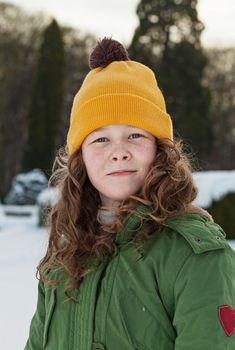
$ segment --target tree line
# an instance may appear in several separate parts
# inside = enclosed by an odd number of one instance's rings
[[[88,71],[88,55],[97,40],[95,35],[59,25],[56,20],[39,14],[29,15],[18,6],[0,2],[0,93],[1,97],[0,110],[0,195],[2,200],[9,190],[13,176],[20,172],[28,171],[34,168],[41,168],[49,178],[56,150],[65,143],[73,97],[81,85],[84,78]],[[197,168],[205,170],[214,169],[232,169],[235,165],[234,153],[235,149],[234,92],[235,86],[234,75],[235,49],[206,49],[202,47],[200,39],[204,26],[198,18],[196,0],[140,0],[136,11],[139,21],[128,49],[130,58],[141,62],[151,67],[156,74],[158,82],[166,98],[167,110],[172,117],[177,137],[183,137],[197,160]]]

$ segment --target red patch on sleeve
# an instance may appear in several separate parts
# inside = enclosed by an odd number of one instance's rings
[[[219,319],[222,326],[225,332],[228,336],[231,336],[235,331],[235,310],[229,305],[222,305],[224,306],[219,306],[218,310],[219,314]]]

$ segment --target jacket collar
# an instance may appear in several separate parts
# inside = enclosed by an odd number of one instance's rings
[[[123,229],[119,232],[116,235],[115,239],[115,243],[119,244],[123,244],[129,241],[135,234],[140,228],[142,224],[142,218],[143,220],[148,218],[148,213],[151,213],[153,209],[152,206],[148,206],[142,203],[141,203],[137,205],[137,206],[134,213],[131,213],[124,218],[123,223]]]
[[[221,247],[221,244],[226,245],[226,241],[225,234],[221,227],[215,223],[209,220],[209,218],[202,214],[197,212],[193,213],[187,213],[166,219],[163,224],[163,226],[168,227],[179,233],[185,237],[186,239],[193,247],[195,250],[195,241],[196,243],[196,252],[200,252],[203,248],[207,249],[207,241],[212,239],[215,243],[214,249]],[[135,212],[128,215],[124,218],[123,223],[123,229],[116,234],[115,241],[116,245],[121,245],[126,243],[137,233],[140,228],[142,224],[142,220],[149,220],[148,213],[152,213],[154,209],[153,206],[143,205],[145,204],[139,203],[135,209]],[[198,243],[205,242],[205,246]],[[203,237],[203,240],[200,238]]]

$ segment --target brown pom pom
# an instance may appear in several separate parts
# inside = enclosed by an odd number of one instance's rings
[[[90,55],[89,60],[89,65],[90,69],[93,69],[99,67],[105,67],[114,61],[125,61],[129,60],[128,54],[125,48],[117,41],[110,38],[105,37],[101,40],[99,40]]]

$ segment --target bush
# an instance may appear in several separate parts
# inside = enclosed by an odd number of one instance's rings
[[[226,238],[229,239],[235,239],[235,193],[229,193],[223,198],[217,201],[212,202],[212,204],[207,210],[212,216],[213,217],[215,222],[219,224],[222,227],[226,234]]]
[[[47,186],[47,179],[43,171],[39,169],[34,169],[26,173],[21,173],[17,175],[13,178],[12,184],[10,192],[6,195],[5,200],[5,204],[12,205],[32,205],[36,204],[37,197]]]

